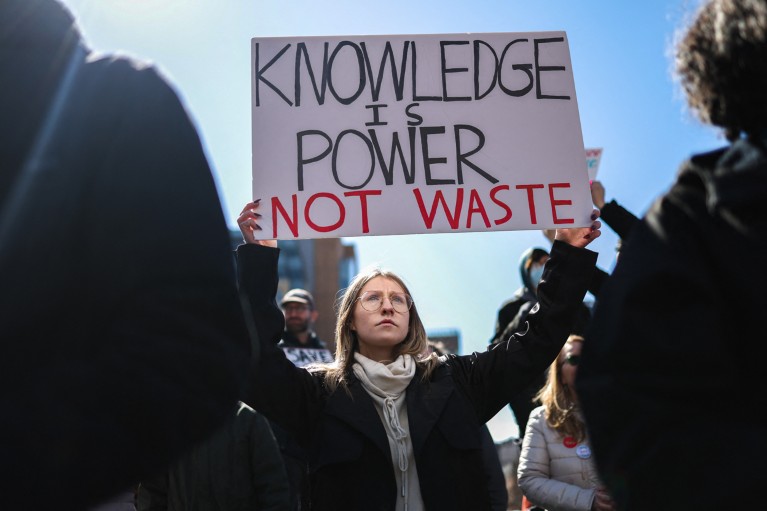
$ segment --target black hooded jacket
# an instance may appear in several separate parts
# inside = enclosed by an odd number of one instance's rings
[[[535,303],[537,298],[526,267],[531,259],[538,259],[544,256],[548,256],[548,251],[538,247],[532,247],[525,250],[520,257],[519,262],[519,273],[522,286],[516,290],[513,296],[502,304],[498,310],[494,336],[490,339],[489,344],[495,344],[504,340],[503,335],[505,329],[514,319],[517,315],[520,309],[527,303]]]
[[[763,319],[767,306],[765,260],[767,246],[767,132],[761,136],[738,140],[731,147],[695,156],[683,166],[674,186],[654,204],[642,221],[634,227],[611,277],[604,286],[583,351],[576,382],[598,468],[621,509],[722,509],[736,505],[744,509],[763,508],[767,473],[763,465],[767,456],[766,427],[758,412],[767,406]]]

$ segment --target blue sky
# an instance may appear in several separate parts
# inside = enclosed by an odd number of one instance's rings
[[[279,36],[509,32],[560,30],[567,32],[585,147],[604,147],[598,178],[607,188],[607,195],[640,216],[672,182],[680,162],[691,154],[725,144],[717,131],[699,124],[686,110],[680,91],[673,80],[670,53],[675,32],[697,2],[649,0],[637,2],[550,0],[417,0],[357,1],[259,0],[63,0],[75,14],[87,41],[97,51],[119,51],[155,63],[171,79],[197,124],[210,159],[230,226],[251,195],[250,37]],[[459,328],[465,353],[483,349],[492,332],[498,306],[520,285],[517,267],[519,255],[527,246],[549,246],[540,231],[501,232],[345,238],[356,245],[360,266],[377,263],[395,270],[406,279],[428,329]],[[589,247],[599,252],[599,265],[608,271],[613,267],[616,235],[604,227],[603,236]],[[517,433],[507,410],[489,424],[497,441]]]

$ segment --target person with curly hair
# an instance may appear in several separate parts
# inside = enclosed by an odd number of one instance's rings
[[[623,246],[618,263],[601,292],[575,383],[600,474],[621,510],[670,509],[724,509],[736,504],[743,509],[763,509],[767,473],[765,469],[767,427],[757,412],[767,405],[763,356],[763,315],[767,307],[767,272],[763,271],[767,246],[767,26],[767,0],[709,0],[702,4],[676,46],[676,68],[689,105],[702,122],[723,129],[728,145],[691,158],[682,165],[674,185],[655,202]]]

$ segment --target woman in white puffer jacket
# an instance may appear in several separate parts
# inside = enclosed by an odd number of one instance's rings
[[[583,336],[571,335],[550,368],[546,384],[537,395],[542,405],[531,412],[524,436],[518,469],[518,484],[527,501],[550,511],[615,511],[614,503],[599,479],[586,436],[586,431],[574,390],[574,381],[583,341]]]

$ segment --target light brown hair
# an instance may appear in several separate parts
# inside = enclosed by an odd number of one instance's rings
[[[571,334],[556,359],[551,365],[548,372],[546,383],[536,396],[545,408],[545,417],[548,425],[565,436],[572,436],[578,443],[586,439],[585,425],[576,412],[576,402],[574,396],[575,389],[569,388],[562,380],[562,367],[565,362],[567,347],[572,344],[584,342],[584,338],[579,335]]]

